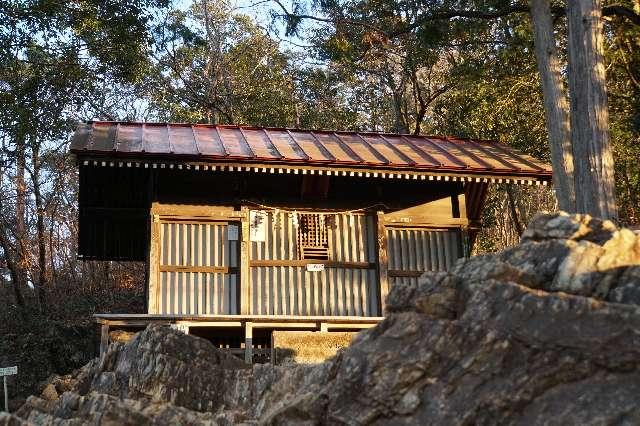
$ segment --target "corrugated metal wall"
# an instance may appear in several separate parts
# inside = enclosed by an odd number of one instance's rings
[[[159,314],[238,314],[238,241],[229,241],[229,226],[237,226],[217,222],[197,223],[161,222],[160,227],[160,244]]]
[[[348,265],[333,267],[326,267],[324,271],[308,272],[305,266],[251,266],[252,297],[250,310],[252,314],[283,315],[330,315],[375,316],[379,315],[379,288],[375,265],[377,247],[375,233],[375,222],[372,216],[343,214],[337,215],[326,214],[326,218],[329,224],[330,261],[360,263],[359,267]],[[266,236],[264,242],[251,242],[250,260],[255,261],[294,261],[298,259],[298,249],[293,217],[293,213],[283,212],[266,213]],[[361,265],[371,263],[373,267]]]
[[[387,228],[389,269],[389,277],[390,285],[399,282],[416,282],[418,277],[393,277],[393,271],[413,272],[417,273],[427,271],[443,271],[449,268],[455,261],[464,256],[460,229],[443,230],[396,228]]]

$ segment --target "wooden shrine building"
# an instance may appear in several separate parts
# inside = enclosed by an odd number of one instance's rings
[[[79,256],[83,259],[147,262],[147,314],[116,315],[107,313],[96,315],[106,344],[110,327],[141,327],[151,322],[170,323],[244,353],[250,362],[255,349],[269,347],[269,331],[278,329],[351,330],[373,326],[383,317],[385,296],[396,282],[416,279],[425,271],[446,269],[459,258],[467,256],[473,244],[488,184],[495,182],[545,186],[551,179],[551,167],[498,142],[438,137],[227,126],[145,123],[90,122],[77,127],[71,147],[79,168]]]

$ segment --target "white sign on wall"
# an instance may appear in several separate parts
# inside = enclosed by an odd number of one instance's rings
[[[306,265],[306,270],[309,272],[319,272],[324,271],[325,267],[325,265],[323,264],[311,264],[311,263]]]
[[[266,212],[262,211],[250,211],[250,241],[261,242],[265,241],[266,233],[266,228],[267,216]]]

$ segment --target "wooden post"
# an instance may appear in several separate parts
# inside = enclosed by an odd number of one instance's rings
[[[100,358],[102,358],[106,353],[108,348],[109,342],[109,325],[108,323],[104,323],[102,324],[101,325],[101,330],[100,351]]]
[[[471,253],[470,239],[469,235],[469,231],[468,227],[464,226],[466,227],[461,227],[461,235],[462,243],[463,257],[468,258],[470,257]]]
[[[240,311],[241,315],[249,315],[251,312],[251,279],[249,265],[250,237],[249,220],[249,210],[247,206],[242,206],[241,210],[243,213],[241,220],[241,239],[240,248],[241,252],[240,271],[240,287],[241,293],[240,298],[241,302]]]
[[[4,396],[5,410],[8,414],[9,413],[8,398],[8,391],[7,380],[7,376],[3,376]]]
[[[380,314],[384,316],[385,299],[389,291],[388,274],[388,264],[387,241],[387,236],[384,224],[384,213],[380,211],[377,214],[377,228],[378,250],[378,256],[377,263],[380,287],[379,292],[380,310]]]
[[[252,336],[253,336],[253,322],[246,322],[245,327],[245,363],[252,364],[253,352]]]
[[[148,279],[147,283],[148,289],[148,313],[153,314],[159,313],[159,308],[157,302],[157,296],[159,260],[160,235],[160,225],[158,215],[152,215],[151,218],[150,235],[148,273]]]

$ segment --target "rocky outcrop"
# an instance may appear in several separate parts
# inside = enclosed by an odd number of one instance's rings
[[[0,416],[0,424],[241,424],[566,424],[640,424],[640,236],[607,222],[585,216],[539,215],[523,235],[521,244],[501,253],[461,260],[448,272],[426,274],[415,282],[394,286],[387,300],[387,318],[376,327],[359,334],[348,348],[323,364],[284,366],[256,365],[250,368],[201,339],[158,326],[150,327],[126,344],[112,344],[103,360],[96,360],[54,386],[49,398],[33,397],[13,416]]]

